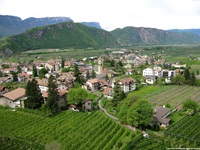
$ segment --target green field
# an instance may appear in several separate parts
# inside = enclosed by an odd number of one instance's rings
[[[128,94],[128,99],[131,99],[131,97],[136,96],[142,97],[150,101],[153,105],[154,106],[159,106],[166,105],[167,103],[171,105],[173,107],[175,107],[182,104],[185,101],[189,99],[193,100],[199,103],[200,103],[200,87],[190,86],[184,85],[186,86],[170,85],[167,85],[163,86],[147,86],[137,91],[132,92]]]
[[[62,149],[66,150],[68,149],[73,150],[77,149],[84,150],[86,149],[91,150],[99,150],[106,149],[104,150],[115,149],[148,149],[155,149],[162,150],[171,145],[167,142],[153,138],[149,139],[144,138],[140,135],[120,125],[100,111],[95,111],[90,113],[86,113],[69,111],[64,111],[51,118],[45,117],[38,112],[33,111],[29,112],[20,110],[12,111],[12,109],[6,109],[0,108],[0,139],[1,143],[0,145],[2,149],[27,149],[27,147],[34,149],[45,149],[45,146],[52,146],[52,142],[54,145],[59,145]]]
[[[108,52],[110,52],[114,50],[119,50],[117,49],[108,49],[110,50],[102,49],[95,50],[93,49],[56,49],[41,49],[37,50],[32,50],[25,52],[24,52],[20,54],[14,55],[7,57],[3,57],[2,56],[1,61],[5,62],[9,61],[12,62],[16,62],[21,61],[21,62],[25,61],[27,62],[31,60],[38,61],[46,61],[50,59],[57,59],[62,57],[66,59],[69,58],[81,59],[87,57],[99,56]]]

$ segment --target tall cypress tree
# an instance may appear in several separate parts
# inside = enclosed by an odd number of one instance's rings
[[[46,102],[47,108],[52,112],[50,113],[55,113],[59,111],[58,100],[59,102],[59,94],[58,92],[55,78],[51,75],[48,80],[48,93],[47,104]]]
[[[112,101],[114,106],[116,106],[122,99],[126,98],[126,95],[120,86],[118,82],[117,82],[113,90],[114,91],[113,100]]]
[[[89,69],[88,71],[87,69],[86,75],[86,79],[87,81],[90,77]]]
[[[61,68],[64,68],[65,61],[63,57],[62,59],[61,66]]]
[[[194,86],[196,82],[196,79],[195,74],[196,73],[192,72],[191,77],[191,85]]]
[[[96,74],[93,68],[92,73],[92,78],[96,78]]]
[[[75,63],[74,68],[74,75],[76,78],[76,82],[80,82],[79,83],[81,82],[80,76],[80,72],[77,65]]]
[[[35,65],[33,65],[33,73],[32,71],[33,77],[35,77],[37,76],[37,69]]]
[[[26,108],[35,109],[40,108],[44,102],[42,95],[36,80],[34,78],[32,81],[28,81],[27,86],[26,84],[26,89],[25,93],[27,98],[25,101],[25,106]]]
[[[184,76],[186,80],[190,80],[191,79],[190,74],[190,72],[188,68],[186,68],[184,72]]]

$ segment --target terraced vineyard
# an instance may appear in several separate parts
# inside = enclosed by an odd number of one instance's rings
[[[173,137],[171,138],[176,137],[176,139],[180,139],[180,138],[185,141],[188,141],[194,144],[196,144],[197,147],[200,147],[200,114],[196,114],[195,116],[186,116],[181,120],[175,124],[171,126],[165,131],[165,135],[168,136]]]
[[[106,150],[114,148],[127,149],[126,146],[131,144],[133,138],[136,141],[132,147],[132,149],[139,149],[134,145],[139,144],[139,148],[152,149],[149,143],[152,143],[152,139],[143,139],[138,135],[134,132],[120,125],[100,111],[95,111],[90,113],[86,113],[69,111],[64,111],[51,118],[47,118],[33,113],[29,113],[22,111],[17,110],[12,112],[11,109],[0,109],[0,134],[1,148],[6,149],[25,149],[28,147],[32,147],[33,150],[36,146],[38,149],[44,149],[47,144],[55,142],[61,146],[61,148],[65,150],[70,149],[70,150],[77,149],[83,150],[84,149],[99,150],[104,149]],[[161,144],[167,147],[170,147],[161,141],[154,141],[153,144],[158,150],[164,148],[159,146]],[[127,144],[126,139],[127,137],[131,139]],[[11,137],[13,138],[6,138]]]
[[[145,95],[145,99],[149,100],[154,106],[162,105],[166,105],[168,103],[173,107],[175,107],[179,105],[183,102],[189,99],[193,100],[200,103],[200,89],[199,87],[191,86],[179,86],[170,85],[166,86],[161,86],[157,88],[161,88],[159,90],[155,90],[155,92],[151,92],[150,94]]]

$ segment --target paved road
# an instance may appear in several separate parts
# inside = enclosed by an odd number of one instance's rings
[[[108,113],[106,109],[101,106],[101,100],[102,96],[101,96],[98,101],[98,105],[100,109],[101,110],[108,116],[112,118],[113,119],[118,122],[119,119],[116,117]]]

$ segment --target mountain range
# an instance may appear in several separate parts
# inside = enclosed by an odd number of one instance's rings
[[[0,38],[6,36],[11,36],[15,35],[20,34],[31,28],[43,26],[51,25],[63,22],[74,22],[71,18],[67,17],[53,17],[37,18],[31,17],[24,20],[21,19],[21,18],[14,16],[4,15],[0,15]],[[99,23],[97,22],[82,22],[82,24],[93,27],[101,29],[101,27]]]
[[[126,27],[122,29],[119,29],[119,28],[112,31],[111,32],[111,33],[117,40],[120,44],[121,45],[125,46],[129,46],[145,44],[145,45],[148,44],[193,44],[198,43],[200,42],[200,38],[198,35],[191,33],[172,32],[170,31],[161,30],[153,28],[149,28],[139,27],[140,28],[132,27]]]
[[[51,48],[86,48],[90,47],[97,48],[118,47],[125,46],[144,45],[167,44],[193,44],[200,43],[200,37],[197,33],[197,30],[192,33],[186,33],[179,30],[166,31],[153,28],[135,27],[126,27],[122,29],[116,29],[110,32],[103,30],[98,22],[86,22],[76,23],[71,19],[67,17],[59,17],[37,18],[30,18],[23,20],[21,18],[12,16],[0,16],[0,33],[3,38],[0,39],[0,48],[1,52],[6,53],[13,53],[22,52],[28,50]],[[7,37],[3,37],[4,36],[9,34],[14,36]]]

